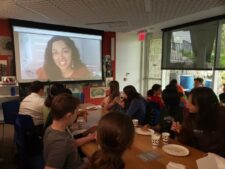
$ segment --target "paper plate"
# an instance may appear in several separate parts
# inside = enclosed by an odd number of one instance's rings
[[[144,135],[152,135],[154,132],[155,131],[151,129],[145,130],[140,129],[142,128],[136,128],[135,131],[137,134]]]
[[[167,144],[169,145],[164,145],[162,148],[163,151],[171,155],[176,156],[187,156],[189,154],[189,150],[185,147],[180,145],[174,144]]]

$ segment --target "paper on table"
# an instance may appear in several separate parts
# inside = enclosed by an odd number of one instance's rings
[[[154,160],[158,158],[159,158],[160,155],[158,153],[154,152],[150,152],[152,151],[148,152],[143,152],[138,155],[138,157],[144,161],[149,161]]]
[[[186,166],[182,164],[173,162],[169,162],[166,167],[166,169],[186,169]]]
[[[197,160],[196,160],[198,168],[199,169],[224,169],[225,167],[225,159],[217,155],[212,153],[207,153],[209,154],[205,157],[201,158]]]

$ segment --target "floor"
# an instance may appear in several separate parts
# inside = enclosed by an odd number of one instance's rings
[[[12,125],[4,125],[4,139],[3,138],[3,126],[1,123],[0,125],[0,159],[4,158],[2,159],[5,159],[2,161],[0,160],[0,169],[16,169],[15,158],[16,149],[14,144],[13,139],[14,129]]]

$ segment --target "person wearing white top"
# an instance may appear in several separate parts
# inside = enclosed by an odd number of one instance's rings
[[[32,118],[35,126],[38,126],[43,125],[43,114],[44,100],[43,95],[44,97],[44,85],[42,82],[38,81],[34,81],[31,85],[30,90],[31,88],[31,94],[24,98],[20,105],[19,114],[28,115],[30,115]]]

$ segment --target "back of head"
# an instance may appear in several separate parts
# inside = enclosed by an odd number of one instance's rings
[[[91,168],[94,169],[123,169],[125,166],[123,161],[121,157],[125,150],[132,144],[134,136],[134,127],[130,118],[130,117],[125,114],[118,112],[111,112],[102,117],[102,118],[99,123],[97,131],[97,141],[100,145],[101,149],[96,152],[92,157],[91,162]]]
[[[56,83],[52,84],[52,85],[49,90],[48,95],[45,101],[45,105],[48,107],[50,107],[52,102],[52,100],[54,97],[55,96],[61,93],[64,93],[65,89],[64,85],[63,85],[59,83]]]
[[[161,89],[161,85],[157,84],[154,84],[151,89],[147,91],[147,96],[150,97],[154,95],[154,91],[155,92]]]
[[[52,115],[54,120],[58,120],[64,117],[69,112],[73,114],[75,110],[79,105],[80,103],[79,99],[74,97],[71,95],[66,93],[62,93],[54,97],[52,103],[51,108]]]
[[[176,79],[172,79],[169,84],[169,85],[176,86],[177,84],[177,80]]]
[[[191,100],[192,104],[198,107],[198,111],[197,113],[199,118],[198,119],[198,123],[200,128],[208,130],[211,130],[216,128],[219,114],[219,102],[217,97],[211,88],[205,87],[202,87],[198,88],[194,88],[190,93],[189,97],[191,97]]]
[[[32,82],[32,83],[30,87],[31,92],[37,93],[42,89],[44,89],[44,83],[39,81],[36,81]]]
[[[180,97],[179,93],[176,88],[171,86],[172,87],[167,87],[167,88],[163,90],[162,94],[162,98],[164,102],[165,105],[169,107],[175,107],[179,106],[180,101]]]

